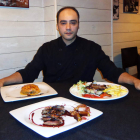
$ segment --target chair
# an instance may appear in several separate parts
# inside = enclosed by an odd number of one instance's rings
[[[135,75],[132,75],[138,78],[140,78],[140,57],[137,50],[137,47],[130,47],[128,48],[122,48],[121,50],[122,62],[122,66],[125,71],[127,70],[125,69],[133,66],[137,66],[137,72],[139,72]]]

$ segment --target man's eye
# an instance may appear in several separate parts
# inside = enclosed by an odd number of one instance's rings
[[[77,22],[71,22],[71,24],[75,25]]]
[[[67,24],[65,22],[61,22],[62,26],[63,25]]]

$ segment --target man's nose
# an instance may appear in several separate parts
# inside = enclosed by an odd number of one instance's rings
[[[70,23],[67,23],[66,25],[66,29],[69,30],[71,29]]]

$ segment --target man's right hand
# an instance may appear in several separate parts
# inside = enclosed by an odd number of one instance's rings
[[[1,88],[4,84],[3,79],[0,79],[0,86]]]
[[[23,83],[23,81],[22,77],[19,72],[17,72],[9,76],[2,79],[0,79],[0,87],[11,84],[16,84],[14,83],[20,84],[18,83]]]

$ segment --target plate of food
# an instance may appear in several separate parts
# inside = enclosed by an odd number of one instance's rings
[[[95,82],[97,81],[90,82],[80,81],[78,82],[76,83],[78,84],[74,84],[69,90],[71,94],[79,98],[90,100],[101,101],[105,101],[110,100],[119,99],[126,96],[129,92],[127,88],[123,86],[116,84],[105,82]]]
[[[55,98],[43,101],[33,104],[16,109],[9,112],[12,116],[24,125],[44,137],[48,138],[55,135],[71,129],[78,126],[83,124],[96,118],[103,114],[103,112],[96,109],[88,106],[84,104],[81,104],[77,102],[61,97],[57,97]]]
[[[47,84],[43,82],[35,82],[37,83],[32,83],[20,84],[9,86],[1,87],[1,95],[4,101],[7,102],[16,101],[29,99],[43,97],[47,96],[56,95],[58,94],[52,87]]]

